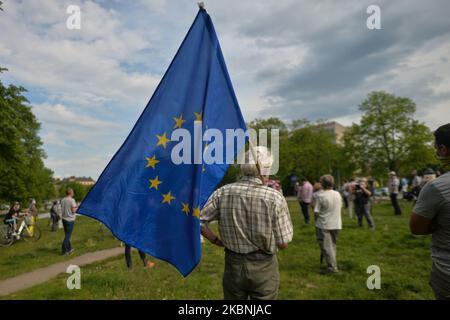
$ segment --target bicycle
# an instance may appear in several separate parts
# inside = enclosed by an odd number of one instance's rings
[[[14,219],[9,219],[12,221],[6,220],[7,224],[0,226],[0,247],[4,247],[11,246],[15,242],[21,239],[27,241],[34,242],[39,240],[41,236],[41,231],[39,227],[38,227],[36,223],[30,223],[30,219],[26,216],[22,221],[16,234],[14,234],[14,229],[12,223]]]

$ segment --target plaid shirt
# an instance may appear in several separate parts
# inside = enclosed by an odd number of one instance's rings
[[[200,218],[202,225],[207,225],[210,221],[218,220],[221,239],[225,247],[233,252],[246,254],[260,250],[272,254],[277,253],[277,246],[291,241],[293,236],[293,228],[286,200],[281,193],[269,187],[263,185],[260,179],[253,177],[243,177],[240,181],[226,185],[215,191],[203,208]]]

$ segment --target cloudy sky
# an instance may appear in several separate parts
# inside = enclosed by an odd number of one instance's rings
[[[246,121],[259,117],[277,116],[286,121],[300,118],[336,120],[346,125],[359,120],[358,106],[370,90],[382,90],[413,98],[417,104],[417,118],[425,122],[433,129],[450,121],[450,0],[399,0],[379,1],[353,0],[253,0],[208,0],[206,7],[213,20],[240,105]],[[56,176],[87,175],[97,178],[109,160],[124,140],[155,89],[197,13],[196,0],[140,0],[130,1],[108,0],[89,1],[77,0],[4,0],[4,12],[0,12],[0,66],[7,67],[9,72],[1,75],[2,82],[22,85],[28,89],[27,96],[42,126],[41,134],[47,154],[46,165],[54,170]],[[381,8],[381,30],[368,30],[366,8],[375,3]],[[81,30],[69,30],[66,26],[68,5],[78,5],[81,9]]]

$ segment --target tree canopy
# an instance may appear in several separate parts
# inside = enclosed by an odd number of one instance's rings
[[[30,198],[43,199],[48,199],[54,195],[54,189],[52,181],[52,171],[48,169],[44,166],[43,160],[46,156],[42,148],[42,142],[38,134],[40,128],[40,124],[32,112],[31,107],[23,93],[27,91],[22,87],[13,85],[5,86],[0,80],[0,193],[0,199],[3,201],[15,201],[13,200],[25,201]]]
[[[354,124],[346,133],[344,137],[344,151],[355,170],[358,169],[362,172],[378,175],[384,175],[390,170],[397,171],[403,174],[408,174],[414,169],[419,169],[436,164],[432,143],[433,137],[429,128],[424,124],[414,119],[414,114],[416,110],[416,105],[414,101],[408,98],[396,96],[385,92],[370,92],[367,99],[363,101],[359,108],[363,114],[360,124]]]

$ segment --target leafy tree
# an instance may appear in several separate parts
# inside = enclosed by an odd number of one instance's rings
[[[290,131],[294,131],[305,127],[311,124],[310,123],[307,119],[294,119],[289,126]]]
[[[32,112],[27,100],[23,94],[26,90],[22,87],[13,85],[5,86],[0,80],[0,193],[0,198],[4,201],[11,201],[15,200],[26,201],[30,198],[35,198],[39,200],[47,199],[53,196],[55,191],[52,182],[52,171],[44,167],[43,159],[46,156],[42,148],[42,142],[38,135],[40,124]]]
[[[340,147],[333,143],[333,137],[323,130],[310,124],[291,133],[288,140],[280,144],[280,165],[279,176],[282,177],[283,184],[286,188],[290,184],[289,177],[293,173],[299,177],[305,176],[312,181],[318,180],[321,175],[329,173],[333,173],[338,170],[337,161]]]
[[[359,109],[363,114],[360,125],[354,124],[344,137],[344,149],[349,161],[362,172],[384,177],[389,169],[403,174],[408,173],[414,168],[420,168],[435,162],[432,144],[433,138],[429,129],[425,124],[418,121],[413,118],[416,108],[414,101],[408,98],[398,96],[381,91],[369,93],[368,98],[360,105]]]
[[[286,124],[280,119],[275,117],[270,117],[272,118],[264,119],[258,119],[258,118],[252,121],[248,124],[248,127],[256,130],[263,129],[278,129],[280,134],[280,136],[286,136],[288,132],[288,128]]]
[[[59,189],[59,193],[58,194],[60,198],[62,198],[66,196],[66,192],[68,188],[70,188],[74,190],[74,197],[77,202],[81,201],[84,199],[91,188],[91,186],[87,186],[80,184],[76,182],[68,182],[63,184],[62,184]]]
[[[333,143],[333,137],[322,129],[316,124],[312,124],[304,119],[295,120],[288,126],[281,120],[277,118],[271,118],[267,119],[256,119],[249,124],[249,127],[257,129],[267,129],[276,128],[280,130],[279,171],[275,177],[282,181],[283,187],[286,191],[292,189],[290,179],[290,177],[293,173],[299,177],[303,176],[307,177],[311,180],[316,180],[322,175],[328,173],[334,173],[339,171],[339,164],[340,146]],[[289,133],[288,127],[292,129]]]

